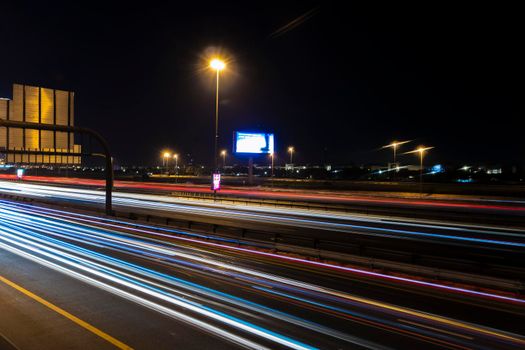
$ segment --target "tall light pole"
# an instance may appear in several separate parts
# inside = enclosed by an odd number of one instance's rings
[[[288,149],[288,151],[290,154],[290,164],[293,164],[293,157],[294,147],[290,146]]]
[[[393,163],[395,167],[396,165],[396,152],[398,145],[398,143],[394,142],[392,143],[393,153]]]
[[[396,166],[396,171],[398,170],[397,163],[396,165],[397,158],[397,152],[399,148],[399,146],[410,142],[411,141],[393,141],[393,142],[389,144],[382,147],[382,149],[388,148],[392,148],[393,152],[393,162],[394,166]]]
[[[223,169],[225,168],[225,164],[226,154],[227,154],[226,150],[222,150],[221,153],[221,155],[223,159]]]
[[[175,180],[177,183],[178,173],[178,154],[174,154],[173,157],[175,161],[175,172],[176,180]]]
[[[168,172],[169,159],[171,155],[170,154],[169,152],[164,152],[163,156],[164,158],[164,163],[166,164],[164,164],[166,172]]]
[[[274,183],[274,157],[275,153],[273,151],[270,153],[271,161],[271,186],[273,189]]]
[[[419,146],[418,148],[412,151],[406,153],[417,153],[419,154],[420,162],[420,169],[419,182],[420,192],[420,196],[422,196],[423,173],[423,160],[425,152],[429,150],[435,148],[433,147],[429,147]]]
[[[210,61],[210,68],[216,71],[216,87],[215,110],[215,130],[214,153],[214,171],[218,171],[218,140],[219,136],[218,132],[219,112],[219,82],[220,72],[224,69],[226,65],[224,61],[217,58],[215,58]]]
[[[274,175],[274,152],[272,152],[270,153],[271,161],[271,176],[273,179]]]

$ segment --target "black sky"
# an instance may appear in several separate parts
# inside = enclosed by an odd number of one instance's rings
[[[0,15],[0,96],[11,97],[11,84],[15,82],[76,91],[76,124],[97,129],[107,137],[120,164],[155,163],[161,149],[169,147],[183,154],[190,153],[197,162],[210,162],[212,157],[214,92],[213,75],[202,70],[204,54],[217,47],[232,59],[222,78],[220,124],[221,146],[230,150],[232,131],[240,128],[275,131],[281,160],[288,145],[295,145],[298,161],[306,162],[357,163],[383,162],[390,154],[376,149],[394,139],[414,139],[412,146],[423,144],[435,146],[431,156],[435,162],[461,162],[522,163],[525,156],[525,133],[522,125],[525,113],[523,36],[525,29],[519,8],[478,5],[465,6],[432,4],[424,5],[344,5],[337,2],[216,2],[210,4],[200,1],[193,6],[147,2],[134,5],[127,3],[40,3],[3,6]],[[313,8],[315,14],[301,24],[279,35],[270,34]]]

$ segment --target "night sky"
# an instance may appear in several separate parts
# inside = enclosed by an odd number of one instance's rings
[[[116,3],[52,4],[41,0],[37,5],[3,5],[0,11],[0,97],[11,97],[12,82],[76,91],[76,124],[97,129],[107,138],[119,164],[155,164],[166,147],[193,158],[198,163],[211,162],[214,130],[214,74],[206,69],[205,58],[215,51],[229,58],[228,69],[221,75],[220,146],[231,151],[232,131],[242,129],[275,131],[279,159],[284,160],[287,145],[295,145],[297,162],[323,163],[377,163],[386,161],[391,153],[377,149],[392,140],[415,140],[406,151],[420,144],[435,146],[430,161],[437,162],[522,164],[525,157],[525,130],[522,126],[525,114],[525,58],[523,52],[524,22],[517,7],[485,7],[479,3],[468,7],[430,5],[353,5],[345,7],[337,2],[227,2],[175,2],[171,5]],[[405,162],[416,160],[407,154]]]

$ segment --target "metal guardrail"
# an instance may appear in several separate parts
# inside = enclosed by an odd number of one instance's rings
[[[372,215],[396,218],[409,216],[415,218],[431,220],[441,220],[445,217],[448,221],[462,223],[480,223],[520,227],[525,229],[525,217],[524,213],[511,211],[504,215],[486,210],[482,210],[475,213],[455,208],[454,209],[438,208],[434,210],[428,210],[428,208],[420,208],[412,206],[407,207],[399,206],[383,206],[376,204],[371,205],[355,203],[347,204],[330,203],[313,201],[309,202],[303,201],[296,201],[279,199],[255,198],[219,194],[215,197],[211,194],[198,192],[182,191],[171,191],[170,196],[188,199],[196,199],[216,203],[265,206],[301,209],[306,210],[327,211],[365,215]]]

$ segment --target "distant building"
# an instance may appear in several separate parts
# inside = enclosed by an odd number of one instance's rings
[[[501,174],[502,174],[502,169],[500,168],[491,168],[486,170],[486,174],[492,175]]]
[[[74,143],[74,134],[66,132],[0,127],[0,161],[7,164],[81,164],[81,156],[51,154],[55,152],[80,154],[81,146]],[[0,98],[0,119],[56,125],[74,126],[74,92],[39,87],[17,84],[13,84],[13,99]],[[5,151],[32,151],[32,153],[22,154],[13,154]],[[38,152],[45,152],[50,154],[38,154]]]

